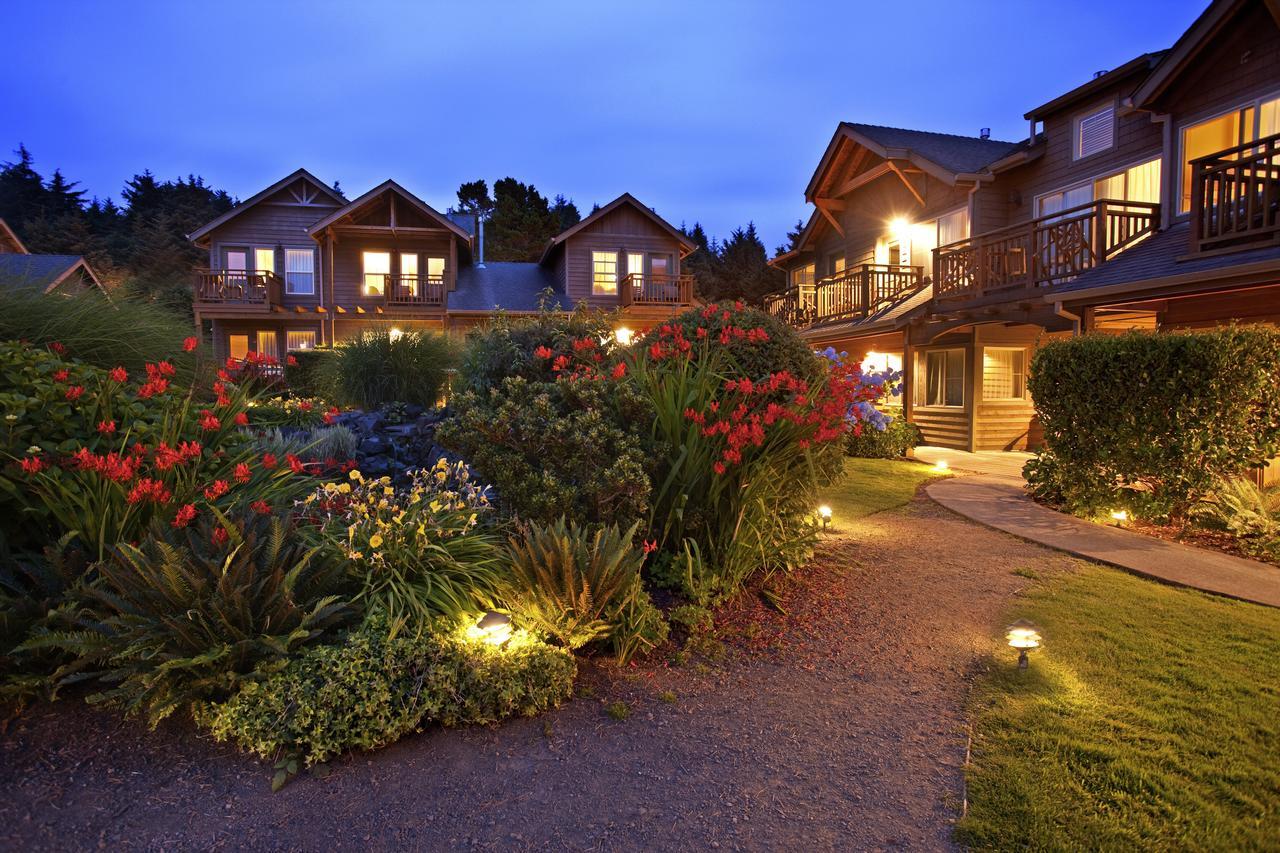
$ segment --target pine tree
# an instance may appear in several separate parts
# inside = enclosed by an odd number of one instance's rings
[[[539,193],[534,185],[522,183],[509,176],[494,183],[494,206],[486,227],[486,255],[496,261],[517,261],[532,262],[538,260],[547,242],[561,230],[546,198]]]
[[[567,200],[563,194],[557,194],[552,204],[551,210],[557,221],[559,231],[564,231],[581,221],[581,216],[578,209],[572,200]]]
[[[483,178],[474,181],[461,183],[457,191],[458,204],[455,210],[458,212],[474,214],[482,219],[488,219],[494,209],[494,201],[489,195],[487,183]]]

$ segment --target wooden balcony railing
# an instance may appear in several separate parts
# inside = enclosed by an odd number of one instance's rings
[[[934,298],[976,298],[993,291],[1041,286],[1066,280],[1103,263],[1153,233],[1159,225],[1159,204],[1111,200],[1100,200],[1022,224],[1000,229],[934,249]]]
[[[672,275],[629,273],[621,280],[619,293],[621,306],[625,307],[632,306],[685,306],[693,303],[694,275]]]
[[[825,322],[866,317],[903,296],[918,290],[925,282],[922,266],[877,264],[862,264],[821,280],[812,286],[800,285],[780,294],[773,294],[765,298],[765,310],[798,328]]]
[[[1253,141],[1191,161],[1191,250],[1197,252],[1256,243],[1275,242],[1280,238],[1280,134]]]
[[[387,305],[429,308],[443,307],[445,301],[446,283],[444,275],[401,275],[383,275],[382,290]]]
[[[283,281],[276,273],[225,269],[202,269],[195,272],[195,303],[206,305],[250,305],[268,308],[281,302],[283,290]]]

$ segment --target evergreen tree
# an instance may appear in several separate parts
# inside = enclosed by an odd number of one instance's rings
[[[461,183],[457,191],[458,202],[455,211],[474,214],[480,218],[487,220],[494,208],[494,201],[489,195],[487,183],[484,179]]]
[[[797,220],[796,224],[787,234],[787,243],[778,247],[775,252],[775,255],[779,255],[784,254],[797,248],[805,227],[803,220]]]
[[[519,261],[530,262],[538,260],[547,242],[560,231],[556,214],[552,212],[548,200],[537,191],[535,185],[522,183],[508,176],[494,183],[493,208],[486,227],[486,256],[496,261]]]
[[[0,216],[21,236],[25,231],[28,220],[34,220],[43,216],[46,196],[46,191],[42,177],[34,170],[32,154],[21,144],[15,152],[17,161],[0,164]]]
[[[574,202],[565,198],[564,194],[557,194],[551,207],[551,211],[556,218],[559,231],[564,231],[581,221],[581,216]]]

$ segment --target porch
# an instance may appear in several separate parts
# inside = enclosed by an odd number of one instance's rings
[[[835,275],[826,277],[811,286],[804,285],[793,287],[782,293],[766,296],[764,306],[767,312],[800,329],[828,322],[862,319],[902,297],[918,291],[928,282],[922,266],[866,263],[855,266]]]
[[[637,273],[630,273],[622,278],[619,289],[620,304],[622,308],[647,306],[670,307],[687,307],[693,305],[695,277],[691,274],[673,275]]]
[[[271,271],[251,271],[240,269],[200,269],[195,272],[194,293],[195,307],[203,309],[224,307],[235,308],[238,312],[253,313],[268,313],[281,304],[283,297],[283,278]]]

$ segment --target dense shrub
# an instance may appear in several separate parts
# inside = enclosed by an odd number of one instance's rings
[[[296,756],[314,765],[348,750],[380,748],[428,724],[456,725],[489,723],[514,715],[532,715],[556,706],[569,697],[577,667],[571,653],[545,645],[520,632],[502,647],[468,639],[464,630],[441,630],[417,639],[403,634],[391,637],[384,617],[375,616],[340,645],[314,647],[291,661],[282,671],[260,683],[247,684],[226,703],[201,709],[200,720],[220,740],[231,740],[266,759],[282,754]]]
[[[252,411],[252,419],[255,427],[306,426],[318,426],[332,421],[338,413],[337,408],[329,405],[323,399],[312,397],[277,396],[261,399],[255,402]]]
[[[680,329],[682,338],[691,342],[706,341],[714,345],[726,362],[726,370],[737,376],[757,380],[766,379],[777,372],[785,372],[810,382],[818,381],[822,374],[822,364],[813,357],[813,347],[804,340],[784,321],[763,311],[735,302],[689,310],[677,316],[659,329]],[[765,334],[749,338],[742,332],[758,329]],[[651,341],[636,346],[652,346]]]
[[[599,312],[579,310],[569,314],[541,313],[531,317],[515,319],[500,315],[485,327],[470,334],[463,354],[456,391],[473,391],[482,395],[501,387],[506,378],[518,377],[533,383],[549,382],[563,374],[586,368],[604,371],[613,367],[619,355],[613,343],[611,324],[607,316]]]
[[[435,406],[456,359],[454,343],[442,333],[415,330],[393,335],[389,329],[366,330],[357,337],[334,348],[334,357],[322,361],[318,382],[339,404],[371,410],[396,401],[431,407]]]
[[[47,687],[46,678],[65,657],[54,651],[15,654],[15,649],[30,638],[33,632],[57,623],[57,611],[62,607],[68,594],[90,571],[91,565],[86,551],[68,535],[46,548],[42,555],[0,553],[0,695],[11,698],[20,698]]]
[[[336,357],[335,350],[328,348],[293,351],[287,360],[284,373],[285,383],[293,394],[301,398],[320,399],[325,400],[332,399],[334,395],[332,380],[335,374],[326,365]]]
[[[64,683],[94,676],[103,689],[90,699],[121,705],[128,712],[145,712],[153,724],[191,701],[224,699],[245,679],[257,677],[261,669],[320,639],[354,615],[354,609],[341,598],[348,581],[339,561],[323,559],[303,530],[278,517],[251,514],[237,521],[207,516],[181,531],[160,524],[137,546],[121,542],[97,568],[97,578],[74,593],[75,614],[68,629],[37,634],[21,648],[25,650],[57,649],[76,657],[54,677]]]
[[[433,469],[414,472],[408,488],[396,490],[388,477],[367,481],[357,469],[350,472],[348,482],[326,484],[308,499],[309,516],[339,542],[362,589],[356,598],[367,607],[386,613],[392,631],[421,635],[437,617],[459,617],[490,606],[501,580],[500,538],[479,520],[492,510],[484,488],[473,481],[465,465],[441,459]]]
[[[907,452],[922,442],[921,432],[915,424],[908,422],[899,409],[892,417],[885,429],[865,428],[856,432],[851,431],[846,438],[845,451],[848,456],[864,458],[873,458],[894,459],[906,456]]]
[[[1182,517],[1196,500],[1210,493],[1218,482],[1238,475],[1280,453],[1280,332],[1265,327],[1229,328],[1192,332],[1132,333],[1121,336],[1094,335],[1048,343],[1035,354],[1028,382],[1045,435],[1046,449],[1026,467],[1033,495],[1087,515],[1122,506],[1140,516],[1153,518]]]
[[[573,651],[596,640],[612,639],[623,662],[642,645],[654,646],[666,638],[666,626],[643,587],[640,573],[646,554],[633,545],[638,524],[625,531],[613,524],[592,531],[561,519],[549,526],[530,524],[522,534],[511,539],[509,546],[511,585],[505,600],[519,625],[551,637],[558,644]]]
[[[1220,484],[1208,495],[1194,505],[1189,514],[1199,526],[1229,534],[1245,553],[1271,560],[1280,560],[1280,490],[1262,490],[1247,479],[1238,478]]]
[[[564,515],[586,523],[614,522],[627,526],[646,515],[651,482],[646,472],[653,456],[639,434],[652,419],[652,409],[632,384],[609,376],[571,375],[542,383],[512,376],[487,392],[466,391],[453,398],[454,417],[439,425],[435,440],[469,460],[486,480],[494,485],[504,507],[526,519],[548,523]]]
[[[64,348],[67,355],[86,364],[106,369],[121,366],[133,373],[142,373],[146,364],[168,360],[175,368],[177,381],[183,384],[191,383],[196,359],[193,351],[175,352],[177,343],[193,334],[190,320],[153,303],[117,295],[110,300],[97,290],[49,298],[37,289],[0,289],[0,340],[19,341],[41,348]]]

